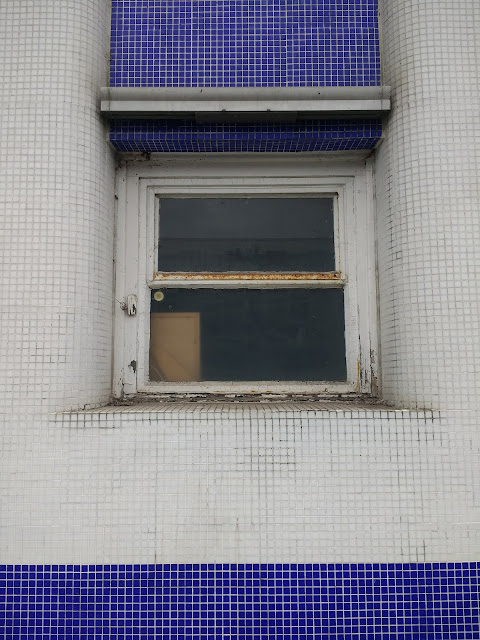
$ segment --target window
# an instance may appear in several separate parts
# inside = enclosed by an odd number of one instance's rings
[[[195,157],[165,155],[149,161],[130,160],[120,169],[118,180],[117,271],[115,366],[116,395],[163,392],[371,392],[375,377],[375,292],[371,197],[369,193],[370,166],[355,156],[335,161],[319,156],[290,159],[274,156],[228,155]]]

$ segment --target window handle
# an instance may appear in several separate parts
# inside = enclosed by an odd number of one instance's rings
[[[129,294],[124,302],[120,304],[122,310],[123,310],[130,316],[135,316],[137,309],[137,297],[133,294]]]

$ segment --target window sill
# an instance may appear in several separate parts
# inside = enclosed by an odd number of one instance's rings
[[[335,396],[289,395],[250,396],[183,394],[162,394],[164,395],[135,397],[103,407],[55,413],[57,419],[64,421],[67,416],[72,416],[72,421],[80,421],[107,420],[111,422],[123,415],[128,415],[131,419],[135,413],[145,419],[149,416],[152,420],[163,415],[196,414],[229,415],[227,414],[254,416],[269,414],[287,414],[287,417],[329,417],[333,415],[348,418],[374,419],[409,418],[430,420],[440,417],[440,412],[428,409],[419,409],[397,408],[383,404],[373,398],[359,395]]]

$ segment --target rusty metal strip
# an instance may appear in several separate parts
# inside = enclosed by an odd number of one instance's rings
[[[235,273],[231,272],[219,273],[191,273],[176,272],[174,273],[158,272],[154,274],[154,280],[159,281],[230,281],[234,280],[239,281],[339,281],[342,277],[341,273],[337,272],[315,273],[256,273],[252,272],[246,273]]]

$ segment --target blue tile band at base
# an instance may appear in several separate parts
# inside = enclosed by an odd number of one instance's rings
[[[187,121],[161,120],[120,120],[111,122],[110,141],[118,151],[159,152],[289,152],[353,150],[374,148],[381,136],[381,124],[380,120],[358,121],[337,121],[333,120],[309,121],[294,125],[265,124],[259,125],[238,125],[234,124],[202,125]]]
[[[376,637],[385,640],[409,640],[428,639],[471,640],[479,638],[479,589],[480,563],[450,563],[446,564],[306,564],[112,565],[0,566],[0,591],[5,619],[3,639],[30,640],[116,639],[129,640],[172,639],[203,640],[224,638],[302,640],[369,640]]]
[[[144,87],[149,86],[371,86],[380,84],[380,63],[378,29],[378,0],[215,0],[112,0],[110,85],[115,86]]]

